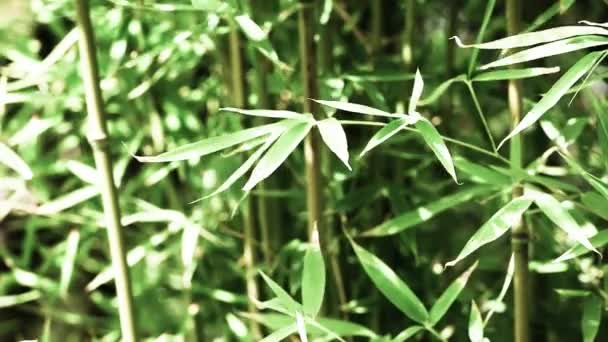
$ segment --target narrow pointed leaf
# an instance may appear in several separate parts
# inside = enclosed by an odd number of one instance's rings
[[[507,273],[500,292],[498,296],[494,301],[494,303],[490,308],[484,320],[484,327],[488,323],[490,319],[493,315],[500,303],[502,303],[504,299],[512,281],[514,274],[515,265],[514,260],[514,256],[512,253],[507,269]]]
[[[481,73],[473,77],[472,81],[480,82],[487,81],[512,80],[529,78],[549,74],[556,73],[560,71],[560,67],[551,67],[549,68],[539,67],[537,68],[515,69],[510,69],[491,71]]]
[[[583,342],[594,342],[600,326],[603,308],[603,301],[597,296],[592,294],[592,295],[586,297],[583,302],[583,313],[581,322],[581,326],[583,335]]]
[[[592,252],[589,249],[581,244],[577,244],[577,245],[571,248],[553,261],[554,263],[558,263],[577,258],[590,252]],[[594,248],[600,248],[606,246],[608,243],[608,230],[602,230],[589,239],[589,241]]]
[[[587,248],[601,255],[598,250],[594,247],[583,233],[583,230],[565,208],[563,208],[560,202],[552,196],[548,194],[530,189],[526,189],[526,195],[534,199],[535,203],[548,218],[556,225],[567,233],[572,238]]]
[[[23,304],[29,302],[37,300],[42,296],[41,292],[37,290],[33,290],[25,292],[19,294],[11,295],[0,295],[0,308],[6,308]]]
[[[594,36],[582,36],[558,41],[535,47],[522,51],[513,54],[488,64],[481,66],[480,69],[483,70],[491,68],[516,64],[539,59],[551,56],[563,54],[575,51],[608,44],[608,37]]]
[[[469,319],[468,328],[468,332],[469,338],[471,342],[483,342],[484,338],[483,333],[483,323],[481,314],[475,302],[473,300],[471,303],[471,309]]]
[[[50,215],[58,213],[79,204],[92,198],[99,194],[98,186],[90,185],[79,189],[62,196],[56,199],[46,203],[42,205],[37,208],[37,213],[41,215]]]
[[[421,223],[429,220],[438,214],[448,209],[456,206],[462,203],[469,201],[478,196],[492,192],[496,188],[489,186],[475,186],[444,197],[434,202],[429,203],[407,212],[385,222],[363,233],[362,236],[381,236],[392,235],[413,227]]]
[[[387,117],[394,117],[398,116],[398,115],[374,108],[359,104],[337,101],[315,100],[314,101],[323,105],[331,107],[337,109],[349,112],[357,113],[369,115]]]
[[[421,326],[411,326],[401,332],[390,341],[393,342],[403,342],[414,336],[419,332],[425,329]]]
[[[455,165],[458,170],[468,175],[471,179],[473,181],[477,183],[486,184],[498,185],[503,186],[510,185],[512,181],[511,177],[494,169],[478,164],[472,162],[464,158],[458,156],[454,158]]]
[[[418,102],[418,106],[426,106],[431,104],[437,101],[453,83],[458,82],[462,82],[466,80],[466,75],[459,75],[459,76],[449,79],[443,82],[432,91],[427,97],[422,99]]]
[[[243,32],[247,37],[249,39],[253,41],[258,42],[266,39],[266,33],[247,15],[239,15],[234,18],[237,23]]]
[[[441,136],[432,123],[423,117],[420,117],[415,125],[424,140],[434,153],[440,162],[457,184],[458,182],[451,155]]]
[[[32,171],[25,161],[16,153],[9,147],[0,141],[0,163],[3,164],[17,172],[21,178],[28,180],[33,177]]]
[[[524,33],[504,38],[489,42],[477,44],[465,44],[457,37],[453,37],[457,44],[462,48],[493,49],[510,49],[526,47],[535,45],[548,43],[572,37],[588,35],[608,35],[608,30],[599,27],[581,26],[564,26],[555,28],[543,30],[535,32]]]
[[[279,110],[257,109],[253,109],[249,110],[229,107],[219,109],[223,111],[233,112],[245,115],[261,117],[276,118],[291,119],[308,120],[309,118],[308,116],[303,114],[291,111],[285,110]]]
[[[70,172],[77,176],[81,180],[90,184],[97,184],[99,178],[98,173],[96,169],[86,164],[73,160],[69,160],[66,164],[66,166]]]
[[[496,0],[487,0],[484,14],[480,28],[476,37],[476,43],[478,44],[482,43],[483,40],[494,10],[496,2]],[[477,63],[479,52],[477,48],[472,51],[471,55],[467,69],[467,74],[468,78],[470,78]],[[454,37],[458,45],[459,42],[458,37]]]
[[[447,263],[445,267],[454,265],[468,256],[484,245],[489,243],[497,239],[505,233],[514,224],[521,219],[524,212],[528,209],[532,202],[530,198],[524,197],[520,197],[514,199],[498,211],[471,237],[457,257],[457,258]]]
[[[289,120],[284,120],[279,122],[262,126],[251,128],[228,134],[209,138],[193,143],[181,146],[171,151],[166,152],[156,156],[134,156],[139,162],[164,162],[179,161],[204,156],[242,143],[259,137],[264,135],[283,131],[291,127],[297,121]]]
[[[417,69],[410,101],[408,107],[408,114],[414,113],[416,109],[419,100],[420,100],[423,91],[424,85],[424,83],[421,75],[419,70]]]
[[[562,157],[568,164],[570,166],[575,170],[577,174],[581,175],[595,190],[607,199],[608,199],[608,188],[601,180],[589,173],[580,166],[574,159],[570,158],[561,152],[560,154]]]
[[[275,331],[261,340],[259,341],[262,342],[280,342],[282,341],[291,335],[297,332],[298,330],[297,324],[294,322],[279,329]]]
[[[301,311],[301,307],[299,303],[298,303],[282,288],[262,271],[259,272],[265,282],[270,288],[277,297],[281,305],[291,313],[289,314],[295,315],[295,312]]]
[[[542,117],[543,114],[553,107],[570,88],[594,65],[596,60],[601,57],[602,52],[592,52],[582,58],[561,77],[543,97],[521,121],[507,137],[499,144],[499,148],[508,140],[525,129],[529,127]]]
[[[301,342],[308,342],[308,339],[305,324],[304,319],[300,312],[296,312],[296,323],[298,331],[298,333]]]
[[[429,315],[429,325],[434,326],[438,323],[458,297],[466,285],[470,276],[477,266],[479,262],[476,262],[456,279],[451,284],[442,294],[437,300],[431,309]]]
[[[284,162],[306,136],[314,124],[307,122],[301,122],[284,132],[261,159],[253,170],[249,179],[243,188],[246,191],[250,191],[255,185],[269,176]]]
[[[361,157],[371,150],[384,142],[400,131],[401,129],[409,124],[408,120],[404,118],[396,120],[390,122],[374,134],[363,150],[360,154],[360,158]]]
[[[349,170],[353,170],[349,164],[349,156],[347,138],[343,128],[337,119],[333,118],[325,119],[317,122],[317,126],[322,139],[330,150],[342,161]]]
[[[302,301],[304,314],[313,318],[319,313],[322,305],[324,295],[326,278],[325,270],[325,266],[318,239],[318,233],[315,229],[313,233],[313,243],[309,245],[305,254],[302,279]]]
[[[423,304],[407,285],[398,277],[396,273],[381,260],[351,240],[351,243],[359,260],[365,271],[378,289],[384,296],[409,318],[419,323],[425,322],[428,318],[428,312]]]

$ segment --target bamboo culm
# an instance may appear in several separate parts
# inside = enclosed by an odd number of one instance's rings
[[[113,271],[118,302],[119,315],[122,337],[122,341],[133,342],[138,341],[133,306],[133,301],[122,233],[121,218],[112,170],[112,163],[108,152],[109,144],[99,80],[97,60],[95,53],[95,40],[89,12],[89,4],[87,0],[75,0],[79,35],[79,49],[88,118],[87,138],[92,147],[96,166],[100,178],[99,185],[102,201]]]

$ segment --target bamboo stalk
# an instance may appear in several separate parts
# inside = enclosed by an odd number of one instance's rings
[[[380,52],[382,47],[382,39],[383,14],[382,0],[371,0],[371,31],[372,53],[377,56]]]
[[[529,258],[529,233],[528,228],[522,219],[513,226],[512,233],[512,251],[514,255],[515,266],[514,275],[514,332],[515,342],[529,342],[529,293],[530,289],[529,282],[529,270],[528,266]],[[520,122],[522,111],[522,106],[521,83],[516,80],[510,80],[508,87],[508,96],[512,127],[514,127]],[[521,7],[520,0],[506,0],[506,7],[507,29],[509,35],[520,33]],[[521,169],[522,161],[522,150],[521,135],[518,135],[511,139],[510,152],[511,165],[513,169]],[[514,188],[512,195],[513,199],[523,195],[523,189],[519,186]]]
[[[129,277],[129,270],[127,266],[123,241],[120,211],[112,171],[112,163],[108,151],[109,146],[108,137],[99,82],[98,68],[95,50],[95,39],[89,13],[89,4],[87,0],[75,0],[77,19],[80,37],[79,42],[80,57],[88,116],[88,122],[87,137],[93,150],[96,167],[100,177],[99,184],[104,212],[116,289],[122,337],[122,341],[133,342],[138,340],[136,330],[132,295]]]
[[[254,243],[255,239],[255,220],[253,202],[249,197],[243,203],[243,234],[244,238],[243,245],[243,259],[245,267],[245,278],[247,295],[249,299],[248,304],[248,310],[250,314],[257,314],[257,310],[254,300],[258,299],[259,295],[257,283],[255,277],[255,265],[256,259]],[[241,47],[241,36],[233,20],[230,23],[231,28],[229,36],[231,87],[234,106],[240,108],[245,107],[245,89],[243,67],[243,59]],[[249,325],[254,340],[261,339],[261,330],[259,324],[254,320],[250,320]]]

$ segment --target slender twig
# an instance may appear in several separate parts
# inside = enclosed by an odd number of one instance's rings
[[[368,54],[372,53],[373,48],[368,42],[366,34],[357,27],[355,18],[349,14],[345,7],[344,7],[342,3],[338,2],[334,2],[333,7],[336,13],[345,23],[345,25],[351,28],[358,42],[363,46],[365,50]]]
[[[87,137],[93,150],[96,167],[100,177],[99,184],[103,206],[116,287],[119,314],[122,336],[122,340],[130,342],[137,341],[137,337],[133,307],[133,302],[129,278],[129,272],[126,260],[122,234],[121,218],[112,170],[112,163],[108,152],[109,146],[108,137],[99,82],[98,68],[95,50],[95,40],[89,13],[89,2],[85,0],[75,0],[76,9],[79,32],[79,47],[82,72],[88,116],[88,122]]]
[[[466,79],[465,83],[470,93],[476,109],[484,128],[486,134],[490,142],[493,151],[497,151],[496,145],[492,135],[491,131],[487,122],[484,114],[482,110],[471,81]]]
[[[529,293],[530,289],[529,280],[529,231],[523,219],[512,226],[512,249],[515,264],[514,275],[514,332],[515,342],[529,342],[529,320],[530,316],[529,301],[530,297]],[[509,107],[511,114],[511,123],[512,127],[516,127],[521,118],[522,110],[522,104],[521,83],[517,80],[510,80],[508,86],[508,91]],[[519,0],[507,0],[506,4],[507,30],[509,35],[518,34],[520,30],[521,10],[521,4]],[[512,169],[517,170],[521,169],[522,161],[521,135],[517,135],[511,140],[510,153],[511,165]],[[523,189],[520,185],[513,188],[512,197],[516,198],[523,195]]]

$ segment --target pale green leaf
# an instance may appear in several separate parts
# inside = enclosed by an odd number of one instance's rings
[[[510,185],[512,181],[511,177],[494,169],[472,162],[459,156],[454,158],[455,165],[458,170],[466,174],[470,177],[473,182],[484,184],[488,184],[504,186]]]
[[[428,320],[429,314],[423,304],[407,285],[398,277],[396,273],[381,260],[351,240],[351,243],[359,260],[365,271],[381,293],[402,312],[411,319],[419,323],[422,323]]]
[[[562,14],[574,4],[576,0],[561,0],[555,3],[537,17],[527,28],[524,32],[530,32],[535,30],[547,22],[557,14]]]
[[[259,272],[265,282],[270,288],[277,297],[280,303],[290,314],[295,315],[295,312],[301,311],[301,305],[294,300],[288,293],[269,277],[265,273],[260,270]]]
[[[61,265],[61,272],[59,286],[60,293],[65,297],[68,293],[70,284],[72,280],[74,268],[76,260],[80,238],[80,234],[79,230],[72,229],[68,234],[65,246],[65,253]]]
[[[595,295],[590,295],[584,299],[583,304],[583,313],[581,323],[581,327],[583,335],[583,342],[594,342],[600,326],[604,304],[602,299]]]
[[[581,175],[595,190],[607,199],[608,199],[608,188],[601,180],[589,173],[585,170],[573,159],[567,156],[563,153],[559,153],[562,157],[568,164],[570,166],[575,170],[577,174]]]
[[[592,212],[602,218],[608,221],[608,200],[596,192],[591,191],[589,192],[582,193],[581,200],[584,206]]]
[[[579,36],[592,35],[608,35],[608,30],[599,27],[581,26],[563,26],[539,31],[519,34],[489,42],[477,44],[463,44],[461,40],[457,37],[453,37],[457,44],[462,48],[493,49],[510,49],[519,48],[548,43]]]
[[[230,107],[226,107],[219,110],[224,111],[233,112],[245,115],[261,117],[276,118],[290,119],[305,120],[309,120],[310,116],[291,111],[285,110],[279,110],[257,109],[251,109],[249,110]]]
[[[532,199],[525,197],[520,197],[512,200],[497,212],[471,237],[457,257],[450,262],[446,263],[446,267],[454,265],[468,256],[484,245],[489,243],[497,239],[501,236],[517,222],[520,220],[522,215],[529,207],[532,203]]]
[[[459,76],[449,79],[443,82],[436,88],[427,97],[422,99],[418,102],[418,106],[426,106],[431,104],[437,101],[453,83],[458,82],[463,82],[467,80],[466,75],[459,75]]]
[[[374,108],[359,104],[337,101],[315,100],[314,101],[326,106],[345,111],[350,112],[363,114],[376,116],[389,117],[398,117],[398,115]]]
[[[476,44],[480,44],[483,40],[486,31],[493,13],[494,7],[495,9],[496,0],[488,0],[486,3],[486,7],[484,13],[481,26],[476,37]],[[472,75],[474,69],[477,63],[479,49],[475,48],[473,51],[469,60],[467,71],[468,78]],[[458,45],[459,42],[458,37],[454,37]]]
[[[466,285],[470,276],[477,266],[478,262],[475,263],[451,283],[451,284],[442,294],[437,300],[432,307],[429,314],[429,318],[428,322],[430,326],[434,326],[438,323],[458,297]]]
[[[419,70],[417,68],[412,93],[410,99],[410,101],[408,107],[408,114],[414,113],[416,109],[419,100],[420,100],[423,90],[424,86],[424,82],[421,75]]]
[[[319,243],[318,231],[315,229],[313,233],[312,243],[308,246],[304,257],[304,261],[302,279],[302,302],[304,314],[305,314],[313,318],[318,314],[322,306],[325,289],[326,276],[325,273],[325,265]]]
[[[0,163],[3,164],[17,172],[22,179],[30,180],[33,176],[32,171],[25,161],[16,153],[9,147],[0,141]]]
[[[250,16],[243,14],[245,15],[239,15],[234,18],[240,28],[247,37],[249,39],[255,42],[259,42],[265,40],[267,36],[265,32],[252,20]]]
[[[586,247],[581,244],[577,244],[577,245],[571,248],[553,261],[553,262],[558,263],[577,258],[590,252],[590,250]],[[596,234],[588,240],[594,248],[600,248],[608,244],[608,230],[601,230]]]
[[[294,322],[279,329],[275,331],[261,340],[259,341],[262,342],[278,342],[282,341],[291,335],[297,332],[298,330],[297,324]]]
[[[596,36],[581,36],[558,41],[535,47],[521,51],[480,67],[481,70],[497,67],[510,65],[534,60],[556,55],[564,54],[570,52],[608,44],[608,37]]]
[[[69,160],[66,164],[67,169],[80,179],[85,182],[91,184],[97,184],[99,179],[98,173],[96,169],[88,165],[75,160]]]
[[[349,170],[353,170],[349,164],[349,156],[347,138],[343,128],[337,119],[332,117],[317,122],[317,126],[322,139],[330,150],[342,161]]]
[[[489,81],[512,80],[529,78],[549,74],[556,73],[560,71],[560,67],[551,67],[549,68],[539,67],[537,68],[515,69],[510,69],[491,71],[485,72],[474,76],[472,80],[478,82]]]
[[[514,274],[515,265],[513,253],[510,258],[509,263],[507,269],[507,273],[504,280],[501,290],[497,298],[492,302],[494,303],[490,308],[484,320],[484,326],[487,324],[494,313],[497,309],[500,303],[502,303],[504,299],[512,281]]]
[[[560,78],[535,106],[526,115],[518,124],[510,134],[499,144],[499,148],[508,140],[533,124],[546,112],[554,106],[560,99],[594,64],[597,59],[601,57],[602,52],[592,52],[583,57]]]
[[[4,295],[0,296],[0,308],[6,308],[23,304],[29,302],[37,300],[41,298],[41,293],[37,290],[33,290],[22,293],[13,295]]]
[[[548,218],[556,225],[567,233],[572,238],[587,248],[601,255],[597,249],[589,242],[582,229],[579,225],[557,199],[550,195],[542,192],[530,189],[526,189],[526,196],[534,200],[535,203]]]
[[[392,235],[403,231],[407,229],[429,220],[441,212],[465,202],[469,201],[478,196],[492,192],[496,188],[488,186],[475,186],[444,197],[434,202],[429,203],[407,212],[385,222],[363,233],[362,236],[379,236]]]
[[[360,158],[361,157],[371,150],[384,142],[393,136],[406,126],[410,124],[409,120],[405,118],[401,118],[403,119],[394,120],[390,122],[383,127],[377,132],[373,135],[360,154]]]
[[[420,116],[415,125],[417,129],[422,136],[427,145],[429,146],[445,169],[451,176],[457,184],[458,182],[451,155],[441,136],[432,123],[425,118]]]
[[[301,312],[296,312],[296,323],[298,331],[298,333],[301,342],[308,342],[308,339],[305,324],[304,319],[300,313]]]
[[[49,202],[45,203],[38,207],[36,212],[41,215],[52,215],[63,211],[77,205],[94,197],[99,194],[98,186],[90,185],[79,189],[62,196]]]
[[[471,309],[469,317],[468,332],[469,338],[471,342],[483,342],[484,338],[483,333],[483,323],[481,314],[474,300],[471,303]]]
[[[419,332],[425,329],[421,326],[411,326],[401,332],[390,341],[393,342],[403,342],[407,340],[415,335]]]
[[[307,122],[299,122],[291,128],[284,132],[261,159],[253,170],[249,179],[242,189],[246,191],[249,191],[257,184],[272,174],[288,157],[306,136],[314,124]]]

